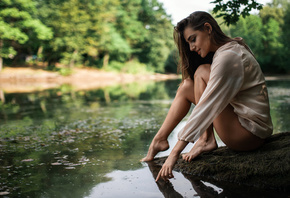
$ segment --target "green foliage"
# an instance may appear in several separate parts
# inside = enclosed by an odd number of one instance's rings
[[[61,62],[72,67],[76,64],[83,64],[97,67],[107,69],[120,69],[119,71],[127,70],[128,62],[133,59],[145,64],[153,71],[164,71],[164,63],[173,47],[172,32],[173,28],[170,17],[166,13],[162,5],[158,1],[138,0],[98,0],[96,1],[66,0],[59,2],[47,0],[38,1],[39,14],[42,21],[54,30],[54,37],[50,42],[45,44],[45,59],[51,65],[57,62]],[[122,67],[119,63],[123,63]],[[107,68],[109,64],[111,68]]]
[[[130,60],[132,61],[128,61],[124,66],[121,71],[127,73],[137,74],[139,73],[143,74],[150,73],[150,72],[147,67],[144,63],[140,63],[139,61],[135,60]]]
[[[59,68],[54,65],[50,65],[46,67],[47,72],[48,71],[52,71],[57,72],[61,75],[64,76],[68,76],[72,74],[73,72],[74,71],[70,68],[64,67]]]
[[[136,58],[125,63],[121,63],[116,61],[111,61],[107,68],[105,69],[108,71],[113,71],[127,73],[136,74],[140,73],[144,74],[149,73],[153,70],[148,69],[148,68],[145,63],[140,63]]]
[[[289,27],[290,21],[290,3],[286,6],[285,10],[285,14],[283,18],[284,20],[284,24],[282,26],[282,33],[283,31],[282,38],[282,42],[284,46],[283,51],[283,59],[282,64],[283,64],[285,69],[289,71],[290,71],[290,61],[289,57],[290,51],[290,31]]]
[[[130,56],[132,50],[128,42],[121,36],[119,32],[117,32],[116,28],[109,24],[107,30],[107,31],[104,36],[103,34],[103,38],[100,42],[99,48],[103,50],[102,51],[110,54],[111,58],[116,61],[123,62],[127,61]]]
[[[280,23],[278,24],[283,24],[284,22],[283,18],[284,14],[283,7],[279,6],[280,5],[273,6],[276,4],[272,3],[274,4],[268,4],[266,7],[265,5],[261,11],[260,9],[259,15],[263,21],[264,24],[268,22],[270,19],[274,19]]]
[[[46,40],[52,38],[52,34],[51,30],[40,21],[36,16],[36,6],[34,0],[24,0],[20,1],[14,0],[1,1],[0,4],[1,9],[0,10],[0,57],[8,58],[12,58],[21,50],[21,46],[28,41],[31,37],[33,35],[37,41]]]
[[[69,68],[60,68],[58,71],[60,75],[67,76],[71,75],[73,71]]]
[[[256,2],[258,1],[254,0],[250,0],[252,1],[246,0],[239,0],[227,1],[226,3],[222,0],[216,0],[211,3],[215,3],[216,5],[213,10],[213,13],[218,13],[217,17],[223,17],[224,20],[227,25],[234,24],[236,24],[239,19],[240,16],[245,17],[250,15],[250,11],[253,9],[256,9],[261,10],[262,8],[262,4]]]
[[[2,0],[0,4],[0,71],[2,58],[8,63],[23,63],[25,57],[30,56],[36,57],[33,62],[25,62],[33,64],[42,61],[52,65],[60,63],[71,69],[76,66],[83,65],[112,71],[136,73],[145,72],[176,72],[176,57],[174,57],[173,28],[170,17],[166,12],[162,4],[156,0],[60,0]],[[289,71],[288,57],[289,51],[289,31],[284,21],[289,21],[289,10],[287,6],[290,2],[286,0],[275,0],[263,8],[258,16],[248,14],[253,9],[262,9],[261,5],[257,1],[241,0],[228,1],[214,0],[216,6],[213,11],[219,18],[217,19],[226,33],[232,36],[239,36],[243,37],[255,53],[264,71],[271,72],[280,72]],[[224,26],[237,23],[235,26]]]
[[[235,26],[231,26],[230,28],[230,32],[232,37],[242,37],[249,46],[254,53],[257,59],[259,60],[260,56],[262,58],[264,57],[262,52],[263,48],[263,44],[262,42],[264,37],[262,29],[263,29],[263,26],[261,18],[257,15],[251,15],[248,17],[244,18],[240,18],[240,19]]]
[[[266,73],[284,73],[290,71],[290,67],[287,62],[288,58],[290,52],[287,46],[289,42],[287,42],[287,31],[289,34],[289,29],[286,24],[287,20],[286,17],[287,13],[286,9],[281,6],[285,4],[278,4],[275,0],[273,3],[269,4],[262,9],[258,15],[251,15],[245,18],[241,17],[237,24],[230,26],[230,35],[233,37],[239,36],[243,38],[250,47],[254,53],[257,59],[261,66],[262,70]]]
[[[169,72],[170,73],[176,73],[177,71],[178,60],[179,56],[178,58],[178,53],[177,49],[175,49],[171,51],[170,54],[167,59],[165,63],[165,71]]]

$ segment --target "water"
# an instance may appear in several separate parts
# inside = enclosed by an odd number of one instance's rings
[[[252,196],[261,197],[280,195],[279,192],[263,192],[231,184],[220,183],[203,178],[191,177],[174,171],[175,178],[168,183],[162,182],[156,183],[154,179],[160,168],[151,163],[140,163],[140,159],[145,156],[150,142],[163,121],[175,94],[179,81],[168,81],[164,82],[144,82],[87,91],[74,91],[72,87],[64,86],[56,89],[39,92],[22,94],[5,94],[5,102],[0,102],[0,196],[7,197],[93,197],[123,198],[134,197],[246,197]],[[268,81],[272,117],[274,125],[274,133],[290,131],[289,115],[290,101],[290,81]],[[169,137],[169,142],[171,146],[175,144],[178,131],[185,123],[181,122]],[[171,150],[158,154],[158,156],[167,156]]]

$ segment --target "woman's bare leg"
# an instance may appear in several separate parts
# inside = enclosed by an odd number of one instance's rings
[[[187,161],[190,161],[196,157],[200,154],[204,152],[213,150],[217,148],[217,144],[214,135],[213,128],[213,124],[211,124],[209,128],[205,131],[197,141],[191,150],[187,153],[182,155],[183,159]],[[199,102],[200,98],[206,87],[209,79],[210,71],[210,66],[209,64],[205,64],[198,67],[197,71],[195,72],[194,81],[195,99],[197,103]]]
[[[176,95],[167,115],[161,127],[155,136],[151,143],[146,157],[141,160],[142,161],[149,161],[153,160],[156,154],[161,151],[168,150],[169,146],[167,139],[170,134],[180,121],[185,117],[189,110],[191,105],[191,103],[195,103],[194,98],[194,84],[192,80],[188,79],[186,79],[180,86],[177,91]]]
[[[234,150],[239,151],[247,151],[256,149],[261,146],[264,142],[264,140],[256,136],[244,128],[240,123],[237,115],[234,111],[233,107],[229,104],[222,112],[214,121],[213,123],[216,131],[218,135],[221,139],[226,145],[228,147]]]

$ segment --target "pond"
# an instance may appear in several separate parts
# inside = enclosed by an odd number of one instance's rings
[[[7,197],[68,197],[72,198],[89,197],[125,198],[132,197],[225,197],[264,197],[276,195],[281,195],[280,192],[262,191],[232,184],[220,183],[203,178],[191,177],[174,171],[175,178],[171,179],[169,183],[161,182],[156,183],[154,179],[160,168],[151,163],[141,163],[139,160],[146,155],[148,147],[153,137],[161,125],[169,109],[179,83],[178,79],[169,81],[134,83],[86,91],[74,91],[73,87],[64,85],[57,89],[22,94],[18,93],[5,94],[0,102],[0,196]],[[268,85],[274,129],[274,133],[290,131],[290,81],[267,81]],[[180,128],[184,125],[184,121],[178,125],[169,138],[171,149],[177,140],[177,134]],[[171,150],[158,154],[158,156],[167,156]]]

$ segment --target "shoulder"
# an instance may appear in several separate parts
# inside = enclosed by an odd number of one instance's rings
[[[223,45],[219,48],[218,49],[215,54],[214,57],[215,58],[217,58],[221,56],[231,56],[228,58],[233,58],[232,56],[238,57],[236,56],[242,56],[243,51],[242,48],[244,46],[242,46],[235,41],[230,41],[232,42],[229,42]]]
[[[241,75],[243,74],[243,55],[244,53],[241,45],[234,41],[227,43],[219,48],[216,52],[213,59],[212,68],[211,68],[214,73],[219,73],[219,74],[224,76]]]
[[[216,52],[213,58],[213,65],[222,65],[237,64],[241,63],[243,56],[244,52],[241,45],[234,41],[227,43],[220,47]]]

